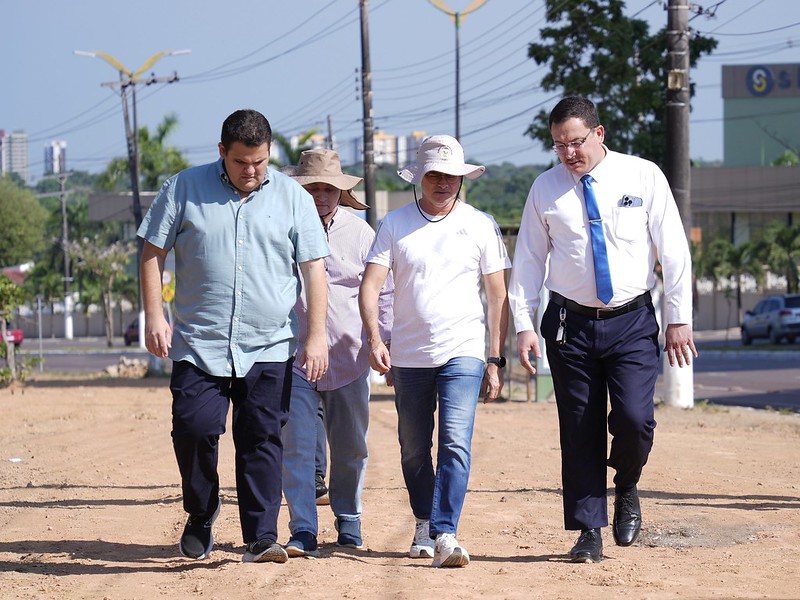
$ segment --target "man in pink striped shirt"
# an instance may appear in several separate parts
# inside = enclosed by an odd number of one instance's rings
[[[362,210],[368,207],[355,198],[351,190],[362,179],[342,173],[338,154],[332,150],[314,149],[302,153],[298,164],[290,175],[312,195],[332,252],[325,260],[328,289],[327,329],[330,369],[315,383],[309,382],[299,364],[294,367],[289,419],[282,432],[284,448],[283,469],[284,492],[290,512],[290,539],[286,547],[289,557],[316,556],[318,530],[315,483],[316,424],[318,407],[322,402],[330,454],[330,504],[336,518],[337,546],[362,548],[361,523],[361,496],[368,455],[367,440],[370,389],[368,355],[369,350],[358,307],[358,294],[366,258],[376,234],[365,221],[340,205]],[[392,324],[391,281],[384,289],[380,299],[380,324],[385,339],[389,338]],[[294,307],[300,327],[298,354],[302,349],[308,324],[304,293]]]

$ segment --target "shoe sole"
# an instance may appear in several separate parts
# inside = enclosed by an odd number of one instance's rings
[[[309,551],[303,549],[296,546],[288,545],[284,547],[289,558],[310,557],[316,558],[320,556],[319,550]]]
[[[413,559],[424,558],[434,558],[434,550],[432,547],[416,545],[412,545],[409,551],[409,557]]]
[[[210,536],[210,543],[203,553],[198,556],[193,555],[184,551],[182,543],[180,540],[178,547],[180,554],[185,557],[196,560],[200,560],[205,558],[209,555],[213,548],[214,543],[213,530]],[[211,526],[213,529],[213,525],[220,513],[222,501],[221,503],[221,496],[218,500],[218,505],[211,519]]]
[[[288,558],[287,550],[278,545],[274,545],[259,554],[253,554],[248,551],[243,555],[242,562],[249,563],[262,563],[266,562],[283,563],[287,562]]]
[[[593,557],[587,554],[582,554],[580,555],[574,555],[570,556],[571,562],[576,563],[585,563],[589,564],[594,563],[598,563],[602,561],[604,557],[601,553],[599,556]]]
[[[354,542],[350,542],[342,543],[338,541],[337,540],[337,545],[338,547],[355,549],[362,549],[363,547],[363,541],[361,544],[357,544]]]
[[[317,498],[316,499],[316,504],[317,506],[330,505],[330,499],[328,494],[323,495],[325,496],[321,496]]]
[[[433,565],[435,567],[443,567],[447,568],[452,567],[461,567],[469,565],[470,559],[468,553],[458,546],[448,557],[441,561],[434,560]]]

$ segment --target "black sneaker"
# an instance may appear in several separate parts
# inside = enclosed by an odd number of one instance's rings
[[[242,562],[268,562],[285,563],[288,559],[288,555],[286,551],[282,546],[271,539],[263,539],[256,542],[249,543],[243,556]]]
[[[221,498],[219,498],[217,506],[210,518],[206,515],[190,515],[187,520],[179,545],[179,550],[182,555],[188,558],[197,559],[203,559],[210,553],[213,547],[213,541],[212,527],[220,512],[221,506]]]
[[[324,475],[318,474],[315,476],[316,488],[316,505],[330,505],[329,491],[325,484]]]

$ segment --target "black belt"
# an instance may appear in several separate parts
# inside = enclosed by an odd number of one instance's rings
[[[590,307],[579,304],[555,292],[550,292],[550,299],[555,305],[588,317],[594,319],[605,319],[615,317],[621,315],[650,304],[652,300],[650,292],[648,291],[629,302],[621,306],[612,308],[606,308]]]

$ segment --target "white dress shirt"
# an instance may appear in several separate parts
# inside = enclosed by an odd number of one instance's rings
[[[641,158],[611,151],[604,147],[607,155],[590,173],[595,181],[593,186],[603,224],[614,294],[607,307],[621,306],[654,287],[656,282],[655,261],[662,265],[667,323],[692,323],[691,256],[680,216],[665,176],[655,164]],[[597,297],[591,243],[581,181],[561,163],[540,175],[534,182],[527,198],[518,236],[509,288],[509,298],[516,331],[532,330],[542,284],[552,291],[585,306],[606,307]]]

